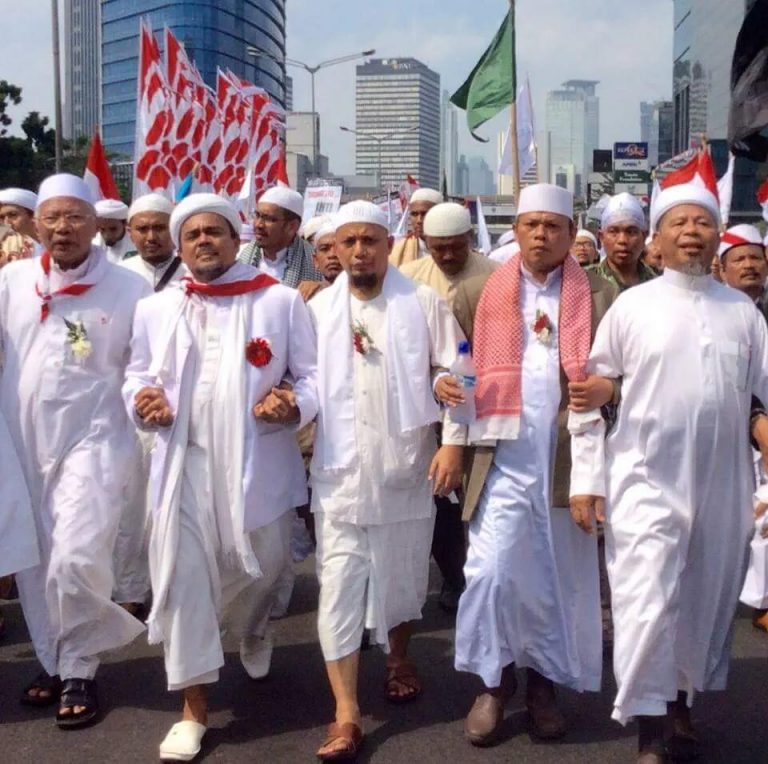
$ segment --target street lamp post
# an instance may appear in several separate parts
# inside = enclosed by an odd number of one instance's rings
[[[286,57],[281,59],[255,46],[247,46],[247,54],[253,57],[265,56],[281,64],[302,68],[310,74],[311,82],[311,104],[313,124],[312,129],[312,166],[313,176],[318,176],[316,171],[317,165],[318,143],[318,124],[316,120],[316,103],[315,76],[321,69],[362,58],[367,58],[375,54],[375,49],[370,49],[357,53],[323,61],[315,65],[310,65],[302,61]]]
[[[345,126],[340,126],[340,130],[346,132],[372,139],[378,143],[378,180],[379,184],[383,190],[382,173],[383,175],[382,158],[382,145],[385,140],[399,135],[403,135],[418,131],[419,125],[414,125],[409,128],[402,130],[394,131],[379,135],[366,132],[361,132],[357,130],[349,128]]]

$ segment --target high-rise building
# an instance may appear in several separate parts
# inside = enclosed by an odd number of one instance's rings
[[[672,149],[674,104],[670,101],[657,101],[653,102],[640,102],[640,140],[649,144],[649,162],[652,167],[664,162],[673,156]]]
[[[410,173],[422,186],[440,188],[441,112],[439,75],[414,58],[394,59],[372,59],[356,68],[356,173],[360,175],[379,175],[382,187],[398,186]]]
[[[64,0],[63,11],[64,44],[63,49],[64,88],[63,135],[66,139],[74,140],[81,137],[90,137],[101,122],[100,107],[100,84],[101,80],[100,53],[100,0]]]
[[[496,179],[497,193],[503,196],[514,196],[514,179],[512,174],[497,173]],[[539,177],[538,162],[536,162],[520,177],[520,187],[524,188],[539,182]],[[507,140],[509,134],[508,130],[500,131],[497,137],[497,167],[501,167],[504,150]]]
[[[706,136],[710,144],[718,173],[724,174],[728,161],[727,133],[730,102],[730,83],[732,59],[736,39],[747,11],[755,0],[730,0],[726,3],[716,0],[674,0],[673,81],[674,121],[673,155],[701,144],[702,136]],[[756,178],[757,164],[738,158],[735,169],[732,218],[754,216],[758,209],[755,195],[758,184]]]
[[[442,126],[441,133],[442,139],[440,179],[445,178],[446,189],[449,194],[457,193],[458,149],[458,110],[450,101],[450,93],[444,90],[442,96]]]
[[[592,153],[599,145],[599,98],[596,94],[597,81],[571,80],[563,83],[562,89],[548,92],[546,107],[546,128],[548,133],[550,182],[562,182],[565,177],[569,189],[577,196],[583,196],[586,191],[587,179],[592,170]]]
[[[290,75],[286,75],[285,80],[285,98],[284,107],[287,112],[293,111],[293,79]]]
[[[155,0],[101,0],[102,118],[104,144],[109,149],[132,158],[134,147],[140,18],[147,18],[163,47],[162,30],[166,25],[175,34],[197,66],[207,84],[215,86],[217,67],[227,69],[263,88],[282,106],[285,102],[285,71],[282,63],[285,53],[285,0],[197,0],[193,3],[183,0],[165,0],[161,4]],[[247,49],[256,47],[264,55],[250,55]]]
[[[496,193],[495,174],[491,169],[487,162],[483,157],[477,156],[472,156],[467,159],[468,175],[468,193],[474,195],[492,195]]]

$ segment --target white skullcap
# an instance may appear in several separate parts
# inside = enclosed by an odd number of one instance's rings
[[[37,204],[35,209],[39,209],[42,204],[50,199],[64,197],[78,199],[94,207],[94,200],[90,188],[81,177],[66,173],[60,173],[48,177],[40,185],[37,197]]]
[[[413,192],[410,198],[410,203],[419,202],[427,202],[435,205],[443,203],[444,199],[442,193],[436,190],[428,188],[419,188]]]
[[[211,213],[219,215],[226,219],[239,237],[241,229],[241,220],[238,212],[234,205],[222,197],[212,193],[195,193],[189,195],[175,207],[170,220],[170,234],[176,248],[180,249],[180,233],[184,222],[189,218],[200,213]]]
[[[356,200],[348,203],[341,207],[334,219],[335,231],[345,225],[354,223],[378,225],[384,228],[389,232],[388,220],[385,212],[376,205],[370,202],[361,200]]]
[[[718,254],[721,258],[731,249],[738,246],[751,245],[763,246],[763,239],[758,229],[754,226],[746,224],[742,224],[731,227],[721,235],[721,242]]]
[[[104,219],[117,220],[122,221],[127,220],[129,208],[122,201],[111,199],[104,199],[97,201],[94,205],[97,217]]]
[[[598,243],[597,239],[593,233],[586,229],[579,229],[576,234],[576,239],[585,238],[589,239],[597,249]]]
[[[319,215],[311,218],[305,223],[302,229],[302,234],[307,240],[313,236],[316,235],[317,231],[327,219],[327,216],[323,215]]]
[[[544,212],[561,215],[573,221],[573,194],[568,190],[552,184],[541,183],[525,187],[521,192],[517,210],[517,217],[525,213],[538,212]]]
[[[509,230],[502,234],[499,238],[497,242],[497,248],[513,242],[516,241],[516,235],[514,230]]]
[[[37,196],[34,192],[24,189],[11,187],[0,190],[0,204],[9,204],[18,206],[31,211],[34,211],[37,204]]]
[[[688,204],[696,205],[705,209],[711,214],[718,226],[720,222],[720,210],[718,200],[712,192],[701,186],[689,183],[672,186],[660,192],[651,208],[651,230],[656,231],[663,216],[675,207]]]
[[[173,203],[159,193],[151,193],[139,197],[133,202],[128,210],[127,217],[129,221],[136,214],[148,212],[156,212],[168,214],[172,214],[174,207]],[[102,202],[96,204],[97,214],[99,214],[99,206]],[[100,215],[102,218],[107,216]]]
[[[425,236],[438,237],[451,237],[466,233],[472,229],[471,216],[469,210],[462,205],[452,202],[437,204],[428,211],[424,219],[423,230]]]
[[[259,203],[267,203],[276,205],[292,213],[300,218],[303,216],[304,204],[302,195],[292,189],[282,186],[274,186],[263,193],[259,199]]]
[[[314,242],[317,243],[323,238],[327,236],[335,234],[336,225],[334,220],[332,217],[326,216],[324,220],[315,233]]]
[[[624,192],[611,197],[603,211],[601,219],[601,228],[604,229],[612,225],[621,224],[628,224],[635,225],[643,231],[647,230],[647,226],[645,216],[642,205],[636,197],[631,194]]]
[[[251,241],[254,239],[255,235],[254,227],[251,224],[243,223],[241,227],[240,236],[240,241]]]

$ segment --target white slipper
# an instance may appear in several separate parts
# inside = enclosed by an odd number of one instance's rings
[[[206,726],[190,719],[174,724],[160,745],[159,751],[161,761],[192,761],[199,753],[201,749],[201,742],[207,730]]]
[[[253,679],[263,679],[269,674],[273,649],[273,639],[271,629],[268,629],[263,638],[252,636],[243,639],[240,644],[240,656],[242,664],[247,674]]]

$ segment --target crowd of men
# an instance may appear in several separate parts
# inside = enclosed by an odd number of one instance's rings
[[[357,684],[361,646],[369,640],[387,653],[384,693],[395,705],[414,701],[425,690],[408,646],[426,599],[430,554],[444,577],[439,604],[456,615],[455,668],[478,676],[480,689],[468,706],[464,735],[473,746],[493,745],[523,669],[531,735],[547,742],[565,737],[569,725],[558,704],[557,686],[591,692],[601,689],[604,646],[612,651],[617,690],[612,717],[622,724],[638,720],[638,763],[651,764],[698,754],[700,744],[689,713],[696,692],[725,689],[732,624],[739,599],[755,609],[754,626],[768,629],[768,489],[764,467],[768,457],[768,330],[765,294],[768,263],[759,230],[743,224],[722,232],[717,198],[698,185],[676,185],[658,194],[649,213],[628,193],[610,199],[596,234],[576,227],[571,192],[545,183],[524,188],[515,224],[489,258],[474,250],[470,211],[433,190],[419,189],[410,200],[411,233],[395,243],[385,213],[370,201],[351,200],[334,215],[302,222],[302,195],[281,186],[264,192],[248,226],[232,203],[211,193],[193,193],[176,205],[153,193],[132,202],[95,201],[83,179],[62,173],[45,179],[36,194],[19,188],[1,190],[0,372],[0,575],[13,574],[40,670],[19,696],[25,706],[54,707],[60,728],[82,728],[100,718],[96,675],[102,653],[126,646],[146,630],[150,643],[162,644],[168,690],[182,692],[182,716],[159,745],[160,760],[190,761],[198,755],[207,727],[207,691],[223,666],[222,628],[239,639],[242,667],[254,679],[269,674],[272,649],[269,619],[290,600],[297,536],[312,534],[319,583],[318,636],[336,709],[317,758],[352,760],[365,742]],[[470,341],[477,383],[450,373],[460,345]],[[472,397],[475,416],[460,417]]]

